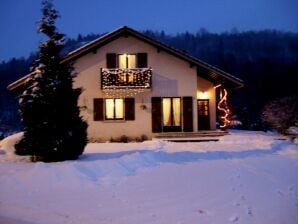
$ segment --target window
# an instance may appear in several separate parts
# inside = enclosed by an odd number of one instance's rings
[[[146,68],[148,67],[147,63],[148,59],[148,57],[147,53],[139,53],[131,54],[133,53],[127,54],[121,54],[111,53],[107,53],[106,58],[107,65],[106,66],[111,69],[112,68]]]
[[[118,64],[119,68],[136,68],[136,55],[134,54],[119,54],[118,57]]]
[[[121,98],[117,99],[105,99],[105,119],[110,120],[119,120],[124,119],[124,104],[123,99],[119,99]]]
[[[164,98],[162,99],[163,117],[163,126],[181,126],[181,107],[180,98]]]
[[[201,116],[208,116],[209,114],[209,100],[198,100],[198,115]]]
[[[128,121],[135,120],[135,99],[133,98],[123,98],[125,99],[119,98],[95,98],[93,102],[94,119],[95,121],[114,120],[124,120]]]
[[[182,98],[178,97],[171,98],[169,97],[164,98],[160,97],[151,97],[152,109],[152,133],[167,132],[178,132],[182,131],[188,132],[193,131],[193,97],[187,96]]]
[[[118,57],[118,62],[119,68],[125,69],[130,68],[136,68],[136,55],[132,54],[119,54]],[[133,73],[126,72],[122,74],[121,74],[119,78],[121,79],[118,81],[123,82],[131,83],[134,81],[134,77]]]
[[[197,101],[198,109],[198,130],[208,130],[210,129],[210,125],[209,108],[209,101],[208,99],[204,100],[200,99]]]

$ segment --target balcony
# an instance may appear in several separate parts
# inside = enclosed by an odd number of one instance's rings
[[[152,69],[150,68],[116,68],[110,69],[106,68],[102,68],[101,71],[101,87],[103,90],[120,89],[149,89],[151,88],[152,78]]]

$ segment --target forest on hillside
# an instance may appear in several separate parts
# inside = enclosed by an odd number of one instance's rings
[[[213,65],[231,74],[244,80],[245,85],[242,89],[232,92],[230,103],[234,117],[243,123],[242,128],[247,129],[263,129],[262,124],[260,120],[260,116],[266,103],[274,99],[286,96],[298,96],[298,33],[293,33],[270,30],[259,31],[237,32],[237,31],[218,34],[214,33],[209,33],[206,29],[202,29],[195,34],[186,32],[173,35],[168,35],[164,32],[144,31],[145,34],[166,44]],[[18,100],[16,92],[11,92],[6,89],[7,85],[28,73],[30,67],[35,60],[36,54],[32,53],[28,58],[13,58],[7,61],[0,62],[0,132],[15,131],[21,128],[20,119],[18,113]],[[95,34],[84,36],[80,35],[74,39],[69,39],[64,50],[64,54],[100,36]]]

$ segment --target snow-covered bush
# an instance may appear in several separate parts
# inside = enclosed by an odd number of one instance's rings
[[[297,124],[298,120],[298,97],[285,97],[274,100],[273,100],[266,104],[263,111],[262,116],[262,120],[269,125],[274,129],[275,129],[279,132],[284,134],[289,127],[294,126]]]

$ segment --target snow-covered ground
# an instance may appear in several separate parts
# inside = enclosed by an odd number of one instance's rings
[[[102,224],[107,223],[120,224],[183,224],[220,224],[224,223],[289,224],[298,224],[298,146],[273,133],[239,131],[235,131],[230,135],[222,137],[217,142],[183,143],[173,143],[156,140],[139,143],[112,143],[88,144],[84,153],[79,160],[54,163],[30,163],[28,157],[17,157],[12,152],[14,142],[22,135],[18,134],[4,139],[0,144],[0,223],[43,224],[58,224],[62,223],[71,224]]]

